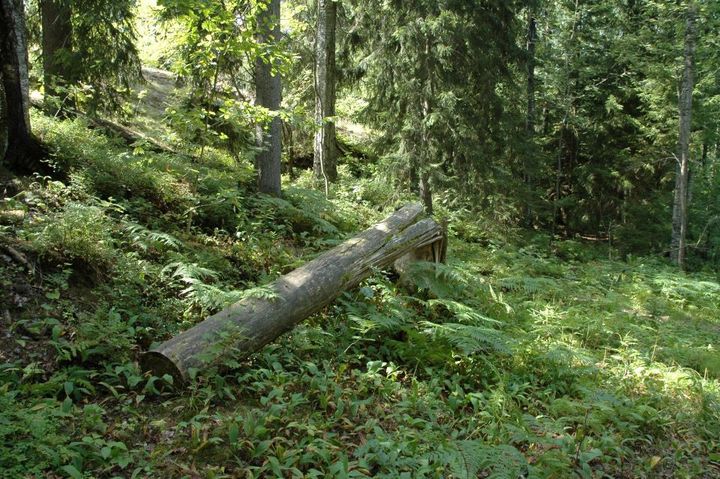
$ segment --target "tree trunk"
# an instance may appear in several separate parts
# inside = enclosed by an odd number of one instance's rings
[[[9,137],[8,126],[8,111],[5,92],[3,69],[0,69],[0,165],[4,163],[5,154],[8,148],[8,141]],[[0,50],[0,55],[2,54],[2,50]]]
[[[532,226],[532,219],[533,215],[531,202],[533,175],[531,170],[535,152],[533,147],[534,143],[536,110],[535,87],[535,57],[537,34],[537,30],[536,21],[532,9],[528,9],[527,56],[527,95],[526,132],[528,147],[524,156],[523,175],[523,180],[528,196],[526,199],[525,218],[525,223],[527,227]]]
[[[434,212],[432,197],[432,192],[430,182],[430,173],[427,171],[423,171],[420,176],[419,191],[425,210],[428,215],[432,215]]]
[[[314,172],[316,177],[323,180],[333,182],[337,180],[337,151],[335,147],[336,140],[335,123],[327,119],[335,116],[336,86],[335,62],[336,34],[336,16],[337,4],[335,0],[318,0],[318,9],[317,30],[315,42],[315,117],[316,129],[314,141]]]
[[[257,156],[256,161],[258,172],[258,187],[260,192],[275,196],[281,196],[281,160],[282,138],[282,121],[276,114],[272,119],[266,131],[262,126],[258,127],[257,137],[258,145],[261,149]],[[282,94],[281,80],[279,72],[271,70],[273,66],[270,59],[258,58],[256,62],[255,80],[256,86],[256,105],[264,107],[275,113],[279,112]],[[273,43],[280,40],[280,0],[268,0],[267,7],[258,18],[259,26],[258,42],[263,43]]]
[[[432,78],[430,65],[431,59],[431,39],[426,36],[425,45],[425,50],[423,58],[423,90],[424,98],[422,104],[422,141],[420,158],[421,158],[419,191],[421,199],[425,208],[425,212],[429,215],[433,214],[432,188],[430,182],[430,177],[428,152],[431,150],[431,141],[430,128],[428,120],[432,111],[431,99],[434,99],[434,87]]]
[[[0,161],[11,167],[23,168],[27,157],[27,150],[34,143],[31,136],[31,129],[29,113],[29,86],[27,49],[25,37],[24,8],[22,0],[0,0],[0,21],[2,25],[0,32],[0,78],[2,82],[2,115],[0,119],[0,154]]]
[[[328,305],[344,291],[357,285],[378,269],[386,268],[402,257],[428,246],[445,240],[443,229],[432,219],[421,219],[424,210],[420,204],[410,204],[399,210],[382,222],[368,229],[272,283],[266,289],[272,294],[261,297],[248,297],[212,316],[190,329],[152,349],[141,358],[141,367],[157,376],[171,374],[178,384],[187,379],[190,368],[202,369],[212,365],[231,348],[235,355],[247,356],[291,329],[298,323]],[[441,243],[436,249],[444,256],[444,249]]]
[[[527,102],[526,125],[526,131],[530,139],[534,136],[536,111],[535,90],[535,56],[537,36],[537,27],[535,18],[531,9],[528,13],[527,51]]]
[[[671,246],[671,258],[679,267],[684,268],[688,217],[689,188],[690,142],[692,115],[692,98],[694,86],[694,55],[697,32],[696,27],[697,6],[694,1],[689,4],[687,15],[684,48],[684,67],[679,99],[679,141],[678,150],[679,156],[676,171],[676,180],[674,193]]]
[[[71,68],[67,61],[67,55],[72,51],[72,33],[71,10],[67,0],[42,0],[40,4],[42,23],[42,57],[44,73],[44,85],[46,98],[60,96],[64,98],[60,103],[60,111],[65,106],[72,108],[72,102],[67,94],[56,87],[65,86],[74,82],[70,73]]]

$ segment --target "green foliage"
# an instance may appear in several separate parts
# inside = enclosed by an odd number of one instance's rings
[[[33,217],[55,203],[64,211],[80,206],[104,219],[92,223],[113,243],[114,274],[92,287],[92,302],[73,280],[73,265],[65,273],[44,274],[47,293],[38,309],[44,320],[21,319],[13,333],[33,352],[35,342],[54,352],[52,360],[21,358],[0,368],[0,385],[15,396],[5,396],[0,432],[6,470],[76,475],[176,476],[193,467],[204,476],[244,473],[256,477],[281,474],[314,477],[486,477],[624,475],[624,471],[696,475],[708,471],[720,428],[718,412],[717,353],[707,346],[715,341],[720,288],[713,276],[681,275],[658,261],[617,262],[604,259],[607,249],[577,241],[556,243],[549,250],[547,237],[516,238],[523,246],[500,240],[494,230],[485,230],[480,243],[451,238],[449,264],[417,263],[399,287],[381,273],[249,360],[237,360],[230,335],[218,343],[214,371],[192,375],[191,386],[181,395],[162,392],[167,378],[143,377],[132,362],[138,350],[186,328],[231,301],[251,296],[273,299],[274,292],[238,276],[235,265],[268,265],[268,278],[303,257],[290,255],[287,244],[312,256],[345,228],[374,217],[347,199],[328,200],[302,190],[290,189],[286,201],[240,195],[234,228],[247,242],[243,251],[227,232],[175,227],[176,210],[163,213],[151,206],[153,225],[133,219],[144,209],[129,201],[119,205],[94,199],[78,186],[38,182],[32,195],[22,195],[9,206],[27,208]],[[456,215],[456,232],[481,231],[485,221]],[[223,186],[214,180],[206,185],[208,192]],[[28,434],[26,424],[33,424],[42,433]]]
[[[146,252],[152,248],[163,248],[177,250],[182,244],[179,240],[170,234],[154,231],[136,223],[129,222],[125,224],[124,229],[127,233],[131,242]]]
[[[161,274],[172,282],[178,283],[181,289],[179,293],[184,299],[188,305],[187,313],[198,307],[201,312],[206,311],[214,312],[238,300],[239,296],[237,292],[227,292],[207,282],[216,281],[218,276],[215,271],[193,264],[175,262],[167,265],[161,270]]]
[[[245,98],[245,88],[254,79],[244,72],[252,70],[255,60],[270,63],[276,70],[284,70],[288,59],[285,49],[281,47],[280,40],[261,42],[257,35],[261,28],[257,23],[260,13],[267,8],[266,2],[233,1],[227,2],[199,2],[184,0],[164,0],[159,2],[159,19],[175,33],[175,47],[162,62],[182,78],[190,82],[189,98],[169,109],[169,117],[172,125],[184,138],[202,145],[213,144],[226,147],[236,158],[254,151],[254,138],[252,133],[256,124],[268,124],[273,115],[267,109],[255,106]]]
[[[487,477],[498,479],[512,479],[523,476],[527,470],[526,460],[518,450],[511,446],[488,446],[478,441],[469,441],[458,441],[453,444],[455,449],[448,459],[453,476],[459,479],[468,479],[478,477],[479,473],[490,470]]]
[[[136,45],[135,16],[136,0],[62,0],[70,12],[70,37],[65,45],[56,52],[55,60],[64,77],[53,79],[53,88],[62,97],[71,97],[75,107],[90,114],[108,110],[120,110],[129,90],[130,84],[140,79],[140,66],[139,53]],[[39,29],[40,0],[26,2],[30,11],[31,37],[42,48]],[[46,99],[47,103],[64,103],[64,98]]]
[[[87,267],[101,270],[109,266],[114,255],[114,243],[110,233],[110,222],[102,209],[96,206],[89,206],[79,203],[69,203],[60,211],[44,218],[34,225],[31,233],[34,246],[41,256],[51,256],[56,260],[74,262],[78,262]]]
[[[71,452],[67,445],[63,429],[63,424],[68,414],[60,409],[59,404],[53,400],[38,401],[33,404],[24,403],[17,391],[7,390],[10,383],[4,382],[0,402],[3,411],[0,417],[0,447],[4,453],[0,457],[0,465],[4,477],[21,477],[28,474],[42,474],[48,469],[58,467],[71,457]],[[5,378],[7,365],[3,365],[2,374]]]
[[[380,131],[379,148],[393,160],[395,176],[405,185],[425,175],[431,175],[434,184],[449,184],[461,191],[485,182],[482,178],[492,169],[487,169],[485,158],[503,150],[499,125],[512,124],[513,118],[502,113],[500,93],[504,88],[513,89],[508,64],[520,56],[515,41],[515,15],[519,5],[513,2],[474,1],[471,9],[465,4],[446,2],[419,2],[403,5],[380,2],[351,4],[353,23],[348,40],[359,75],[371,94],[367,96],[367,117]],[[417,184],[410,184],[411,189],[417,188]]]
[[[622,4],[556,2],[530,6],[512,2],[344,2],[339,25],[343,52],[344,79],[355,78],[354,88],[342,91],[339,111],[376,129],[338,119],[338,126],[360,144],[344,162],[329,198],[316,190],[309,170],[285,182],[283,199],[255,195],[247,142],[268,113],[248,106],[249,68],[258,57],[282,66],[288,88],[286,119],[302,148],[309,134],[311,6],[289,2],[283,27],[297,62],[288,59],[288,48],[257,43],[253,21],[263,2],[204,2],[169,0],[161,2],[154,60],[177,71],[185,85],[167,93],[169,120],[184,140],[165,128],[159,112],[156,127],[184,155],[149,151],[146,144],[126,145],[89,128],[83,119],[64,121],[33,113],[34,132],[45,142],[56,176],[1,180],[0,232],[0,476],[125,477],[703,477],[716,475],[720,432],[719,287],[713,261],[717,260],[716,92],[711,41],[700,47],[695,140],[706,143],[704,163],[695,170],[691,234],[696,240],[690,264],[702,272],[679,273],[646,253],[666,243],[675,125],[674,85],[682,30],[676,5],[653,1]],[[432,172],[436,210],[449,220],[449,263],[416,263],[402,276],[382,271],[250,358],[237,354],[238,332],[226,333],[212,349],[213,368],[191,370],[188,387],[171,393],[172,378],[143,375],[136,362],[139,353],[193,325],[234,301],[255,297],[279,300],[267,283],[379,219],[415,194],[404,189],[414,173]],[[536,129],[527,131],[523,26],[529,13],[538,17]],[[714,38],[710,5],[702,5],[704,39]],[[382,155],[378,161],[365,155],[372,142]],[[111,8],[101,2],[89,21]],[[112,21],[90,27],[104,35]],[[148,112],[125,104],[140,116]]]

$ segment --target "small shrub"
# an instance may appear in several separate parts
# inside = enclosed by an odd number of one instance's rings
[[[79,263],[97,270],[104,270],[111,264],[114,253],[113,240],[111,236],[111,223],[101,208],[75,203],[70,203],[62,210],[46,217],[35,226],[35,231],[32,235],[35,247],[41,256],[52,257],[58,260]]]

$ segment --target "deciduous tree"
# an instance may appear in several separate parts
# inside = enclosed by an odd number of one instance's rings
[[[315,43],[315,116],[316,130],[314,138],[314,172],[316,177],[325,181],[327,186],[327,181],[334,182],[337,178],[337,158],[335,128],[334,122],[336,95],[336,82],[335,61],[337,4],[336,0],[317,0],[317,27]]]
[[[684,268],[687,236],[689,191],[688,183],[690,172],[690,144],[692,120],[692,101],[695,78],[695,69],[694,60],[697,37],[696,19],[697,15],[697,6],[694,1],[690,0],[687,11],[684,46],[683,65],[683,72],[678,101],[679,119],[678,163],[677,167],[673,206],[671,248],[671,258],[679,267]]]

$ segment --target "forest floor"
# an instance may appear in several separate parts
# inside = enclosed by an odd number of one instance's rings
[[[202,159],[147,151],[140,145],[129,146],[89,129],[83,120],[63,121],[33,114],[34,129],[51,150],[56,177],[1,177],[0,219],[0,477],[338,477],[720,477],[720,286],[717,273],[680,273],[659,257],[614,259],[607,245],[572,239],[550,241],[546,235],[509,228],[466,211],[438,208],[451,221],[448,265],[419,265],[412,277],[417,289],[396,286],[391,275],[380,273],[247,360],[226,359],[219,369],[193,378],[189,387],[173,392],[162,378],[143,376],[135,363],[140,352],[203,319],[237,298],[240,291],[263,284],[301,264],[408,201],[363,164],[364,176],[353,176],[346,160],[330,200],[314,189],[308,171],[292,182],[285,178],[283,200],[254,195],[251,163],[208,147]]]

